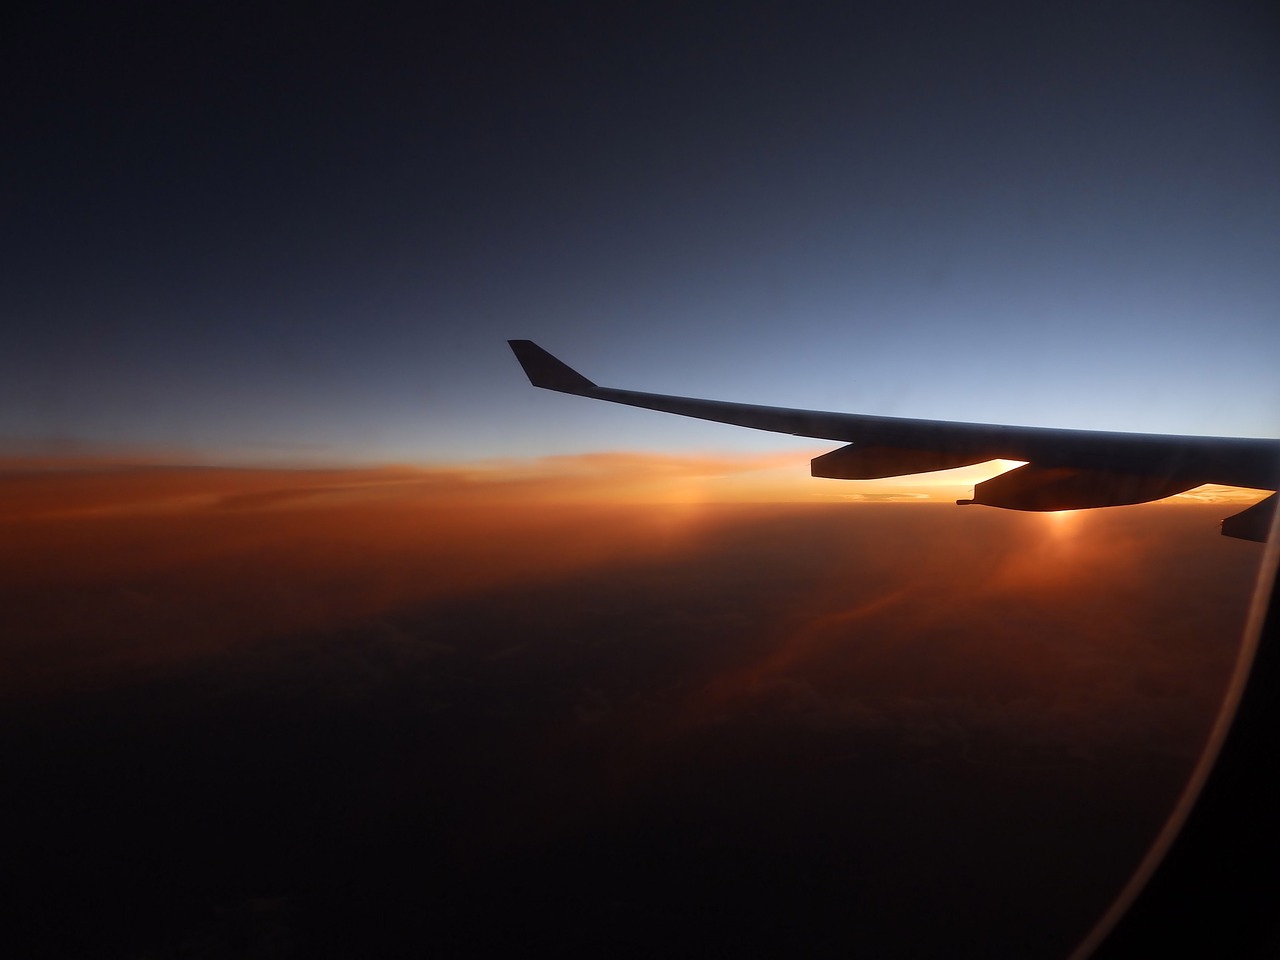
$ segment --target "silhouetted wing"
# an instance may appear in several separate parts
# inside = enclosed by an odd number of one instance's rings
[[[1280,440],[1138,434],[922,420],[791,409],[630,391],[598,386],[529,340],[511,340],[509,344],[534,387],[765,431],[843,442],[848,445],[812,460],[813,476],[841,479],[875,479],[960,467],[997,459],[1028,461],[1023,465],[977,485],[971,502],[1019,510],[1050,511],[1137,503],[1164,498],[1208,482],[1275,491],[1280,473]],[[1223,523],[1223,534],[1265,541],[1276,499],[1275,494]]]

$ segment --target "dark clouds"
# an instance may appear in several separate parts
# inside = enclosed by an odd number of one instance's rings
[[[1045,517],[931,505],[838,504],[567,507],[447,476],[326,478],[310,485],[268,474],[224,481],[187,511],[9,524],[7,613],[10,894],[33,955],[163,955],[200,948],[214,957],[273,942],[305,955],[468,953],[556,945],[568,954],[797,951],[884,956],[1060,957],[1097,915],[1160,824],[1205,734],[1234,655],[1257,548],[1215,536],[1211,507],[1159,505],[1078,515],[1068,530]],[[43,542],[23,581],[11,545]],[[228,495],[256,498],[219,510]],[[278,491],[320,489],[301,500]]]

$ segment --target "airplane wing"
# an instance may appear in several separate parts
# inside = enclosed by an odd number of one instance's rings
[[[839,479],[877,479],[961,467],[996,459],[1021,460],[1027,463],[976,485],[973,499],[958,501],[1027,511],[1052,511],[1149,502],[1210,483],[1276,491],[1280,477],[1280,440],[1159,435],[935,421],[791,409],[640,392],[598,386],[529,340],[510,340],[510,346],[532,384],[545,389],[721,423],[848,444],[812,460],[812,476]],[[1277,498],[1275,493],[1222,523],[1223,535],[1265,542]]]

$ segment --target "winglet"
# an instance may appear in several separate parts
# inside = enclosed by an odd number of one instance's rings
[[[508,340],[510,346],[533,386],[551,390],[580,395],[594,391],[597,385],[572,369],[530,340]]]

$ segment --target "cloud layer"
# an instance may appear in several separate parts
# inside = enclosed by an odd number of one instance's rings
[[[0,594],[8,728],[25,732],[9,749],[16,840],[11,894],[35,943],[62,929],[72,946],[235,939],[241,926],[291,939],[303,952],[339,956],[439,936],[438,944],[562,943],[576,950],[657,950],[684,929],[700,944],[933,953],[970,942],[976,955],[1060,956],[1099,913],[1161,822],[1202,742],[1231,669],[1259,549],[1215,535],[1216,506],[1158,504],[1053,517],[923,503],[706,503],[641,493],[735,470],[733,462],[611,455],[486,468],[315,472],[121,468],[9,476],[1,488]],[[635,483],[623,500],[609,496],[620,477]]]

